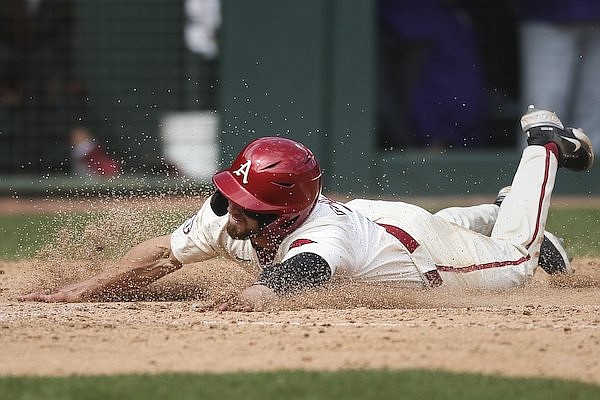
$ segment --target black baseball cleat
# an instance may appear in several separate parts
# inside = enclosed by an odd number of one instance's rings
[[[576,171],[583,171],[588,170],[592,166],[594,159],[594,154],[591,142],[583,130],[576,128],[565,128],[557,115],[553,112],[545,110],[536,110],[533,105],[530,105],[526,114],[521,117],[521,127],[523,131],[527,136],[527,141],[529,145],[544,145],[550,142],[554,142],[558,146],[559,154],[558,165]]]
[[[558,274],[566,274],[573,273],[574,271],[570,264],[572,260],[572,258],[566,250],[563,239],[556,236],[551,233],[546,231],[544,234],[544,238],[540,250],[540,254],[538,264],[545,272],[551,275]]]

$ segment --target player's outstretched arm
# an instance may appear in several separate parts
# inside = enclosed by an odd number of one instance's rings
[[[65,286],[53,293],[48,294],[36,292],[19,297],[19,301],[66,302],[77,302],[84,301],[107,292],[118,294],[124,293],[130,290],[144,287],[169,273],[181,268],[182,264],[172,255],[169,234],[145,241],[137,245],[124,255],[114,267],[84,281]]]

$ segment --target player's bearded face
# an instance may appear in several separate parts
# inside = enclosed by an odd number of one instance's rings
[[[244,240],[249,238],[259,232],[259,220],[249,217],[240,206],[230,201],[227,208],[228,216],[227,233],[234,239]]]

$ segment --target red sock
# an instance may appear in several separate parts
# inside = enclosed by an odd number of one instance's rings
[[[558,147],[556,143],[552,142],[549,142],[544,145],[544,146],[546,149],[554,154],[557,160],[559,160],[559,156]]]

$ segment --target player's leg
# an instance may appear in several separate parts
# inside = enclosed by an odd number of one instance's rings
[[[454,286],[492,288],[509,287],[525,283],[532,274],[537,264],[548,210],[556,173],[559,166],[581,171],[589,168],[594,160],[589,140],[583,133],[576,130],[565,129],[554,113],[533,110],[522,119],[523,130],[529,134],[529,146],[525,149],[514,177],[510,194],[503,201],[490,238],[435,217],[420,225],[420,237],[428,237],[423,242],[428,248],[445,283]]]
[[[510,195],[505,198],[499,210],[498,217],[491,234],[494,238],[509,242],[520,249],[522,253],[537,261],[539,246],[543,234],[551,196],[554,185],[556,172],[558,168],[558,160],[549,150],[542,146],[530,146],[524,149],[520,163],[514,176]]]
[[[574,272],[571,266],[572,257],[569,254],[565,246],[563,239],[546,230],[544,233],[544,237],[541,246],[538,264],[546,273],[551,274],[570,273]],[[510,194],[511,186],[501,188],[494,202],[497,207],[500,207],[505,198]]]
[[[531,107],[527,114],[521,118],[522,129],[528,135],[528,146],[523,152],[521,160],[514,177],[510,193],[503,201],[492,234],[493,238],[507,241],[528,254],[532,261],[537,261],[543,237],[544,229],[557,169],[563,167],[577,171],[584,171],[590,168],[593,162],[593,154],[590,141],[582,131],[565,127],[554,113],[543,110],[536,110]]]
[[[474,231],[435,215],[431,215],[412,213],[412,220],[405,221],[411,235],[420,245],[424,247],[435,265],[444,285],[451,287],[494,289],[501,289],[524,285],[533,274],[533,268],[530,264],[530,260],[526,252],[515,246],[509,241],[499,240]],[[489,206],[498,208],[495,204]]]
[[[500,189],[493,204],[485,204],[473,206],[459,207],[449,207],[438,211],[435,215],[448,221],[487,236],[490,236],[498,215],[499,209],[503,201],[510,192],[511,187],[507,186]],[[544,230],[544,237],[541,246],[538,264],[546,273],[551,274],[570,273],[574,272],[571,266],[571,262],[572,258],[569,254],[562,238],[556,236],[550,232]]]
[[[487,236],[490,236],[498,215],[499,207],[493,204],[482,204],[480,205],[461,207],[449,207],[438,211],[434,215],[441,218],[470,230],[480,233]]]

